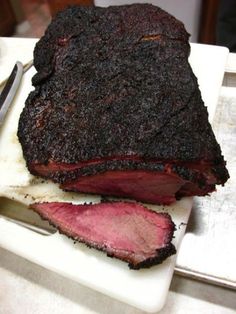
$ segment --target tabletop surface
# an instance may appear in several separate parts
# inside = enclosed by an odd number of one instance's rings
[[[110,313],[139,314],[144,313],[132,307],[110,298],[54,273],[0,248],[0,314],[30,313],[81,313],[87,314],[91,313],[106,314]],[[188,279],[175,275],[173,278],[166,305],[160,313],[162,314],[197,313],[213,313],[217,314],[226,313],[235,313],[236,305],[236,293],[232,290],[219,287]],[[0,82],[4,77],[5,71],[9,72],[16,59],[16,48],[17,50],[17,59],[25,63],[32,59],[32,51],[37,39],[15,39],[11,38],[7,39],[0,38]],[[232,101],[232,96],[236,90],[230,88],[231,94],[224,86],[221,96],[221,101]],[[227,69],[232,69],[235,65],[228,62]],[[224,80],[227,82],[228,78],[232,87],[232,75]],[[2,43],[4,43],[4,56],[1,52]],[[235,60],[235,56],[231,55],[229,60]]]

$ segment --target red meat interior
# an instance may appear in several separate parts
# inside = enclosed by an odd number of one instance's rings
[[[129,170],[124,171],[109,171],[91,176],[86,176],[78,178],[76,181],[65,184],[61,187],[67,190],[78,191],[88,193],[95,193],[105,195],[121,196],[152,203],[156,203],[169,204],[175,201],[175,193],[184,185],[185,181],[176,175],[157,172],[138,170],[133,171]]]
[[[140,204],[128,202],[116,202],[87,205],[74,205],[67,203],[58,203],[42,203],[32,204],[31,208],[35,209],[40,215],[51,222],[56,226],[64,233],[75,239],[82,241],[97,248],[103,248],[109,253],[117,257],[131,262],[137,264],[142,261],[156,256],[158,250],[166,247],[171,241],[174,229],[174,225],[170,218],[167,214],[159,214],[146,208]]]

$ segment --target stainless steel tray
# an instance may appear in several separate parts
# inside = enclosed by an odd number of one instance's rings
[[[224,187],[217,187],[217,193],[213,193],[210,197],[203,197],[195,198],[186,233],[182,242],[180,251],[177,259],[176,272],[182,275],[193,278],[224,286],[229,288],[236,289],[236,251],[235,247],[236,233],[236,88],[224,87],[221,90],[221,94],[214,119],[213,126],[216,137],[220,144],[227,163],[227,167],[231,177]]]

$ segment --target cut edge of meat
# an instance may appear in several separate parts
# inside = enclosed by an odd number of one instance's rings
[[[196,195],[200,196],[207,195],[216,189],[215,184],[224,184],[227,176],[224,165],[214,166],[210,163],[205,161],[201,161],[193,163],[176,162],[144,161],[136,157],[133,161],[127,157],[126,159],[94,160],[88,162],[68,165],[51,162],[47,165],[39,164],[33,164],[29,165],[31,173],[50,179],[54,182],[58,183],[63,190],[68,191],[105,195],[128,198],[132,198],[138,201],[155,204],[163,204],[168,205],[185,196],[192,196]],[[215,167],[219,168],[215,172]]]
[[[144,159],[137,156],[122,156],[118,157],[111,157],[86,161],[82,161],[77,163],[71,163],[56,162],[51,160],[46,163],[28,162],[27,167],[32,174],[39,175],[45,178],[49,178],[55,182],[62,184],[70,182],[80,176],[87,176],[112,170],[146,170],[170,173],[176,173],[184,178],[188,180],[188,176],[192,176],[193,174],[200,173],[205,177],[208,183],[225,185],[224,184],[230,176],[225,168],[226,162],[220,160],[210,161],[202,160],[189,162],[170,160],[166,160]]]

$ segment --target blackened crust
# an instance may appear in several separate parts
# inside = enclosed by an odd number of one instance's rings
[[[135,155],[146,158],[175,159],[184,161],[199,160],[223,161],[220,150],[208,121],[208,115],[201,98],[197,81],[188,63],[189,47],[187,34],[182,24],[171,16],[157,7],[150,5],[133,5],[129,6],[102,8],[89,8],[73,7],[59,14],[49,27],[45,35],[37,44],[34,54],[34,63],[38,72],[33,80],[37,90],[30,94],[20,119],[18,134],[27,163],[35,162],[47,164],[49,160],[68,163],[75,163],[79,161],[110,156]]]
[[[154,257],[148,259],[136,265],[134,265],[130,263],[128,265],[130,269],[139,270],[137,269],[145,268],[149,268],[154,265],[160,264],[167,258],[172,255],[176,254],[176,250],[173,244],[171,242],[169,245],[164,248],[158,249],[157,251],[157,255]]]

